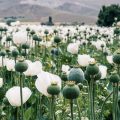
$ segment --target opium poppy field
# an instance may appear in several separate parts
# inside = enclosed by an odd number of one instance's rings
[[[95,25],[85,25],[67,26],[59,25],[51,26],[39,25],[21,24],[19,21],[11,23],[11,26],[9,26],[4,23],[0,23],[0,120],[120,120],[120,29],[118,26],[108,27],[99,27]]]

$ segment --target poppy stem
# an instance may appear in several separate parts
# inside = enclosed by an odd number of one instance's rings
[[[23,86],[22,79],[22,74],[20,72],[20,91],[21,103],[21,120],[23,120],[23,112],[24,114],[23,109],[23,100],[22,87]]]
[[[89,85],[89,97],[90,111],[89,115],[90,113],[90,120],[95,120],[95,116],[94,107],[94,82],[92,78]]]
[[[57,45],[58,54],[57,59],[57,76],[59,73],[59,46],[57,42]]]
[[[119,88],[118,83],[114,84],[113,85],[113,120],[118,120],[118,115],[117,117],[118,109],[118,94]]]
[[[81,120],[80,108],[78,100],[76,100],[77,107],[78,111],[78,114],[79,120]]]
[[[51,109],[50,111],[51,115],[50,113],[51,120],[54,120],[54,96],[52,94],[51,103]]]
[[[19,120],[19,109],[17,108],[16,107],[17,111],[17,120]]]
[[[70,104],[71,116],[71,120],[73,120],[73,100],[70,100]]]
[[[100,119],[103,120],[103,110],[104,106],[107,101],[111,96],[113,93],[112,91],[106,98],[104,102],[103,103],[101,108]]]

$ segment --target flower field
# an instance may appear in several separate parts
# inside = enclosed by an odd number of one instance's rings
[[[11,26],[9,26],[4,23],[0,23],[0,120],[120,120],[120,28],[116,26],[112,27],[103,27],[83,25],[79,26],[47,26],[24,24],[23,26],[19,21],[11,23]]]

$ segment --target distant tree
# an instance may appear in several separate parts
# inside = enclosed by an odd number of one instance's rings
[[[48,27],[49,26],[55,25],[54,24],[52,20],[52,17],[50,15],[47,23]]]
[[[113,25],[114,22],[120,21],[120,6],[118,5],[112,4],[114,5],[106,6],[102,6],[102,8],[99,13],[98,18],[97,25],[102,26],[108,26],[108,27]]]
[[[54,24],[52,20],[52,17],[50,15],[47,22],[42,22],[41,25],[53,26]]]

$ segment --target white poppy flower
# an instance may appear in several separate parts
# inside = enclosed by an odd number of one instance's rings
[[[95,59],[94,58],[90,58],[89,64],[90,63],[95,63]]]
[[[70,68],[68,65],[62,65],[62,72],[68,73],[68,72]]]
[[[76,43],[79,47],[81,43],[80,40],[76,40]]]
[[[15,26],[15,22],[11,22],[10,24],[13,28]]]
[[[6,92],[6,95],[5,95],[11,105],[14,106],[18,107],[21,106],[21,100],[20,91],[20,87],[19,86],[15,86],[11,88]],[[23,89],[22,87],[23,100],[23,104],[29,99],[32,93],[30,89],[26,87],[24,87]]]
[[[6,114],[3,110],[1,114],[3,116],[5,116]]]
[[[101,73],[101,79],[105,79],[107,75],[107,67],[102,65],[101,66],[100,64],[99,69]]]
[[[81,55],[78,55],[78,61],[79,65],[84,67],[89,65],[89,63],[91,59],[89,55],[85,54]]]
[[[6,65],[6,60],[7,62],[8,58],[2,58],[2,55],[0,58],[0,67],[2,67]]]
[[[32,68],[34,68],[32,72],[33,77],[34,75],[38,75],[42,70],[42,63],[39,61],[35,61],[34,63],[33,61]]]
[[[8,71],[15,71],[15,60],[9,59],[7,60],[6,61],[6,67]]]
[[[61,80],[59,76],[46,72],[42,71],[38,76],[37,81],[36,79],[35,85],[39,92],[41,92],[43,95],[48,96],[49,96],[48,92],[47,91],[48,86],[50,86],[52,82],[55,82],[53,81],[57,82],[57,83],[61,89]]]
[[[79,47],[77,43],[70,43],[67,47],[67,51],[72,54],[77,54],[79,49]]]
[[[15,21],[17,22],[11,22],[11,26],[14,27],[15,26],[19,26],[20,25],[20,21]]]
[[[27,60],[26,62],[28,63],[28,68],[26,72],[25,70],[24,74],[27,76],[34,76],[39,74],[42,70],[42,65],[40,61],[36,61],[32,63],[32,62]]]
[[[3,78],[0,78],[0,89],[3,85]]]
[[[16,26],[19,26],[20,25],[20,21],[16,21]]]
[[[32,72],[34,68],[30,67],[32,66],[32,61],[28,60],[25,60],[25,61],[28,65],[28,69],[23,73],[27,76],[32,76]]]
[[[4,27],[3,28],[8,26],[4,23],[2,22],[0,22],[0,27]]]
[[[120,20],[118,23],[117,21],[117,26],[119,26],[120,28]]]
[[[108,62],[108,63],[112,64],[113,62],[113,56],[107,56],[106,58]]]
[[[15,46],[10,46],[10,50],[12,53],[12,51],[17,49],[17,47]]]
[[[13,42],[17,45],[19,45],[27,42],[27,32],[23,31],[19,31],[19,32],[13,34]]]
[[[48,42],[41,41],[40,44],[48,48],[49,47],[51,47],[52,43],[52,41],[46,41]]]
[[[93,41],[92,44],[97,48],[95,49],[101,50],[102,50],[101,44],[102,46],[103,44],[105,49],[106,45],[105,41],[99,40],[97,41]]]

